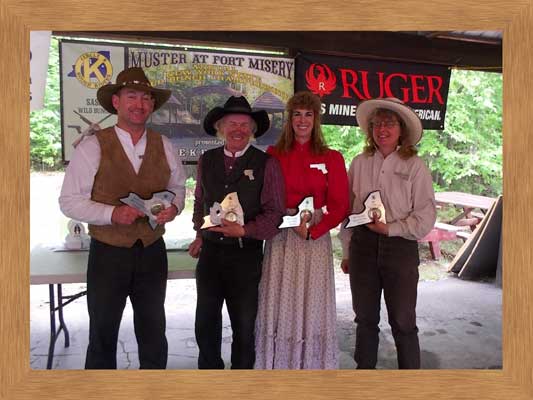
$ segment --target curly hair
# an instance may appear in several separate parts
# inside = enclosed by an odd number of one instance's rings
[[[406,125],[400,115],[390,109],[382,108],[376,108],[370,115],[368,119],[368,126],[363,130],[366,135],[366,141],[363,153],[370,155],[374,155],[378,147],[373,138],[373,131],[372,120],[377,116],[391,117],[394,116],[400,124],[401,134],[400,132],[398,155],[405,160],[417,154],[417,150],[414,145],[402,143],[405,136]]]
[[[288,114],[288,118],[285,122],[280,136],[274,147],[279,153],[287,153],[293,147],[295,133],[292,124],[292,118],[294,114],[294,110],[299,109],[312,110],[314,114],[313,129],[311,135],[311,150],[313,154],[324,154],[328,149],[321,128],[320,118],[321,106],[321,102],[319,97],[308,91],[301,91],[294,94],[287,103],[286,110]]]

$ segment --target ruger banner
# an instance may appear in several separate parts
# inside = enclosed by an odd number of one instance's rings
[[[413,109],[419,116],[425,129],[443,130],[450,77],[449,67],[423,64],[388,62],[308,54],[301,54],[296,59],[295,90],[309,90],[321,97],[322,105],[322,120],[323,124],[342,125],[357,125],[355,113],[358,104],[363,100],[386,97],[397,97]]]

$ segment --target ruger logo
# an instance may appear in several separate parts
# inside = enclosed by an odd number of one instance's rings
[[[335,75],[331,70],[326,64],[315,64],[313,63],[307,70],[305,75],[308,89],[321,97],[325,95],[329,95],[335,89],[336,85],[336,79]]]

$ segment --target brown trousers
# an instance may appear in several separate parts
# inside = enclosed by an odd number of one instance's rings
[[[372,369],[376,368],[379,339],[379,330],[381,295],[383,290],[389,320],[397,351],[398,365],[399,369],[420,369],[420,352],[416,322],[416,308],[419,256],[417,242],[398,237],[388,237],[374,233],[364,226],[354,228],[350,244],[350,283],[352,294],[353,307],[356,317],[356,341],[354,357],[358,369]]]

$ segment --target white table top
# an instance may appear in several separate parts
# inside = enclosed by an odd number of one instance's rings
[[[75,283],[86,282],[86,273],[88,257],[88,251],[54,251],[52,246],[48,247],[38,245],[31,250],[30,257],[30,284],[52,284]],[[197,260],[190,257],[187,251],[167,251],[168,263],[169,270],[168,279],[194,279]]]

